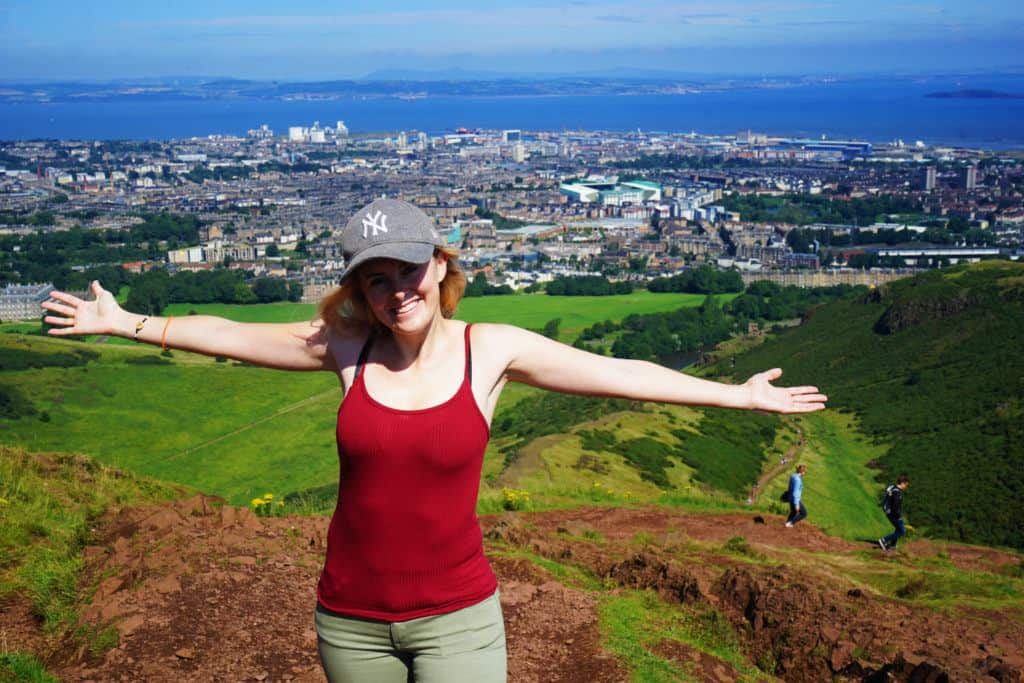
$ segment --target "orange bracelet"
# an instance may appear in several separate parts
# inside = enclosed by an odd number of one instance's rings
[[[167,351],[166,339],[167,331],[170,323],[174,316],[169,316],[166,321],[163,330],[161,338],[161,347],[163,351]]]

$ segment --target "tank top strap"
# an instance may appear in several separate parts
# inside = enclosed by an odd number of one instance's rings
[[[471,323],[467,323],[465,329],[464,335],[465,341],[465,371],[464,378],[470,383],[472,379],[472,363],[470,337],[470,332],[472,325]]]
[[[360,377],[364,366],[367,360],[374,338],[373,332],[371,330],[359,354],[356,366],[353,381],[353,385]]]

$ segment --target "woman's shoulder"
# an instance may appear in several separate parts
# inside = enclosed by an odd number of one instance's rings
[[[361,351],[370,337],[372,330],[370,326],[363,323],[341,326],[330,326],[328,333],[328,348],[338,362],[338,367],[344,367],[355,363]]]

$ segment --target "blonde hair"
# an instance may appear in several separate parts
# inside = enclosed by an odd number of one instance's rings
[[[341,284],[322,299],[317,307],[319,315],[329,328],[341,332],[360,327],[369,327],[376,332],[385,332],[386,328],[375,317],[370,310],[358,282],[357,273],[351,273]],[[467,280],[458,263],[458,250],[448,246],[435,248],[435,256],[440,253],[447,255],[447,273],[439,284],[441,315],[446,318],[453,317],[466,288]]]

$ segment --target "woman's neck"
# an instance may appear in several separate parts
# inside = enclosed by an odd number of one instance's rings
[[[444,345],[444,329],[446,322],[442,316],[436,316],[425,330],[412,334],[397,334],[392,331],[390,338],[400,366],[406,368],[420,364],[425,359],[430,358],[439,347]]]

